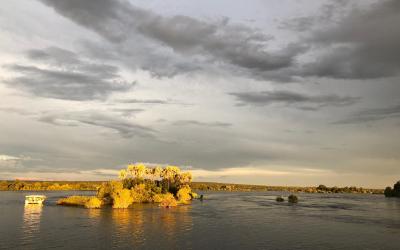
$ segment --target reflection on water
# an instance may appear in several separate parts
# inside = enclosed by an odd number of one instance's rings
[[[176,232],[182,230],[185,231],[190,231],[192,228],[192,219],[189,213],[191,208],[188,204],[184,206],[179,206],[174,208],[166,209],[162,209],[161,214],[160,223],[161,221],[160,226],[162,227],[163,233],[171,239],[176,237]],[[181,230],[178,230],[177,226],[179,226]]]
[[[99,209],[90,209],[86,210],[88,211],[88,217],[91,219],[98,219],[100,216],[101,210]]]
[[[146,240],[151,240],[158,241],[150,235],[157,235],[172,244],[173,244],[182,233],[191,231],[193,226],[193,221],[190,214],[191,206],[180,206],[173,208],[163,208],[148,204],[139,204],[127,209],[111,209],[112,220],[115,228],[113,232],[113,243],[117,245],[121,246],[121,242],[129,242],[131,246],[142,246],[146,244]],[[154,242],[150,243],[147,244],[154,244]]]
[[[35,236],[39,234],[40,230],[40,223],[41,215],[43,207],[42,205],[34,204],[26,204],[24,208],[23,222],[22,229],[23,234],[22,239],[23,244],[28,244],[32,242],[34,240]]]
[[[114,241],[117,243],[123,240],[127,240],[131,241],[135,245],[142,245],[145,239],[144,230],[143,225],[144,227],[143,210],[141,209],[133,209],[112,209],[112,219],[116,229],[114,233]]]

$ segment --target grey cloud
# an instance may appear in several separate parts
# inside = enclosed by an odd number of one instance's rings
[[[148,137],[153,137],[156,131],[149,127],[144,126],[136,124],[128,120],[113,116],[97,112],[91,111],[87,111],[83,112],[74,112],[51,114],[44,114],[37,120],[47,123],[60,126],[70,126],[89,125],[113,130],[119,133],[122,137],[126,138],[130,138],[135,136]]]
[[[330,106],[334,106],[338,107],[343,106],[348,106],[355,103],[360,99],[357,97],[344,96],[332,95],[310,95],[289,91],[262,91],[260,92],[250,92],[234,93],[230,93],[230,95],[235,96],[238,101],[239,101],[239,105],[246,105],[263,106],[272,104],[277,103],[288,105],[293,105],[301,109],[308,110],[315,110],[322,107]]]
[[[124,116],[131,116],[136,114],[137,113],[144,111],[144,109],[134,108],[115,108],[113,109],[112,110],[112,111],[117,112]]]
[[[153,105],[151,104],[170,105],[190,106],[192,105],[192,104],[180,102],[178,101],[167,99],[138,99],[133,98],[129,99],[120,99],[115,101],[117,102],[127,104],[146,104]]]
[[[362,79],[387,77],[398,75],[400,70],[400,29],[397,27],[400,22],[400,2],[396,0],[377,1],[365,10],[360,9],[356,9],[352,11],[335,26],[314,31],[308,39],[303,41],[313,45],[316,49],[320,48],[323,52],[320,56],[316,56],[315,61],[303,65],[298,73],[299,75],[349,79]]]
[[[34,112],[30,112],[30,111],[18,108],[12,107],[0,107],[0,111],[6,112],[9,113],[14,113],[20,115],[30,115],[34,114]]]
[[[44,67],[14,64],[4,66],[19,76],[3,81],[9,86],[22,89],[32,93],[38,96],[70,100],[81,100],[104,99],[110,94],[115,91],[125,91],[132,87],[134,83],[128,83],[118,75],[118,68],[111,65],[91,63],[81,59],[73,52],[58,48],[51,47],[43,50],[31,50],[27,52],[27,56],[31,59],[33,63],[43,63],[48,65]]]
[[[347,0],[331,0],[324,3],[316,15],[299,16],[283,20],[279,23],[278,28],[293,31],[302,32],[309,31],[317,27],[317,26],[326,25],[337,22],[344,13],[348,14],[348,5],[354,1]]]
[[[118,102],[123,103],[141,104],[170,104],[171,102],[166,100],[156,99],[121,99],[123,100],[118,100]]]
[[[160,55],[161,60],[155,60],[150,63],[161,61],[163,68],[169,69],[166,73],[171,74],[184,73],[193,69],[201,68],[210,63],[231,65],[252,72],[259,73],[290,67],[293,63],[294,57],[306,49],[303,45],[292,45],[275,52],[267,52],[267,44],[271,37],[258,30],[243,26],[230,24],[228,19],[213,23],[201,21],[187,16],[177,16],[167,17],[136,7],[125,1],[118,1],[104,0],[95,2],[74,0],[66,1],[56,1],[42,0],[46,4],[52,7],[60,14],[83,26],[96,32],[110,42],[119,46],[124,46],[125,42],[137,48],[137,40],[147,39],[163,48],[148,49],[151,57]],[[144,68],[150,70],[156,68],[144,61]],[[163,62],[169,60],[176,61],[172,64]],[[191,56],[191,60],[183,59]],[[158,71],[154,74],[163,74]]]
[[[221,122],[204,122],[193,120],[179,120],[174,122],[173,121],[173,125],[183,126],[190,125],[200,126],[213,127],[229,127],[233,125],[231,123]]]
[[[392,106],[384,108],[370,109],[365,110],[355,113],[349,117],[345,119],[334,122],[334,124],[355,124],[368,122],[386,119],[389,118],[396,118],[400,117],[400,105],[395,105],[397,106]]]

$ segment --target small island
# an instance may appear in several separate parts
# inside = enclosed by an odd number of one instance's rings
[[[98,187],[96,196],[72,196],[60,199],[57,203],[58,205],[75,206],[83,206],[87,208],[99,208],[106,205],[110,205],[114,208],[127,208],[135,203],[156,203],[163,207],[173,207],[182,204],[187,204],[198,195],[192,191],[190,187],[192,176],[190,172],[183,172],[176,166],[167,166],[163,168],[158,166],[152,167],[148,167],[141,162],[136,164],[130,164],[124,169],[119,172],[119,180],[115,180],[103,183]]]

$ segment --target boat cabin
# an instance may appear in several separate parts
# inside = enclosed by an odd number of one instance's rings
[[[37,204],[42,205],[44,201],[46,198],[46,196],[42,195],[27,195],[29,196],[25,196],[25,204]]]

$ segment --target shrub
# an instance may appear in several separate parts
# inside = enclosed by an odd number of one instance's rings
[[[280,196],[278,196],[277,198],[276,196],[276,201],[279,202],[283,202],[284,200],[284,198]]]
[[[385,187],[387,188],[384,190],[384,195],[387,197],[400,197],[400,181],[398,181],[398,182],[394,184],[393,188],[389,187]]]
[[[138,184],[140,185],[136,185],[131,191],[131,194],[133,202],[141,203],[144,202],[151,202],[152,200],[152,194],[151,190],[147,189],[145,184]]]
[[[177,197],[179,202],[182,203],[186,204],[187,203],[192,199],[191,192],[191,190],[189,186],[185,185],[177,192]]]
[[[131,191],[127,189],[123,189],[119,190],[116,190],[113,194],[113,208],[126,208],[133,203],[133,198],[131,195]]]
[[[398,181],[395,185],[394,183],[393,194],[394,196],[399,197],[400,197],[400,181]]]
[[[101,199],[106,198],[111,196],[112,191],[112,187],[110,182],[104,182],[106,183],[102,183],[102,185],[98,188],[96,196]]]
[[[95,197],[91,197],[85,204],[84,206],[87,208],[100,208],[102,204],[102,202],[99,198]]]
[[[297,203],[298,201],[298,197],[297,196],[292,194],[292,196],[291,194],[288,198],[288,202],[291,203]]]
[[[63,198],[62,198],[57,201],[57,205],[74,206],[85,206],[86,202],[87,202],[93,197],[91,196],[69,196],[71,197]]]
[[[386,190],[385,188],[384,193],[385,197],[393,197],[393,191],[391,187],[386,187]]]
[[[192,191],[190,194],[192,198],[193,199],[194,199],[198,198],[198,194]]]
[[[153,202],[157,203],[161,203],[163,201],[164,197],[166,194],[158,193],[160,194],[155,194],[153,197]]]
[[[166,194],[164,194],[160,204],[160,206],[165,207],[172,207],[177,206],[177,202],[173,195],[174,194],[168,193]]]

